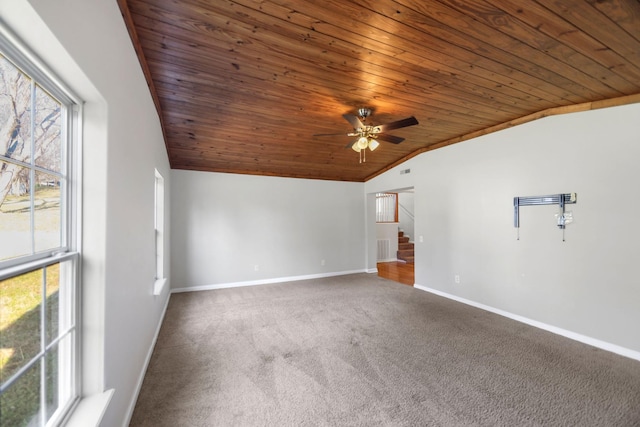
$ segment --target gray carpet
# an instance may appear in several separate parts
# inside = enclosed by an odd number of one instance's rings
[[[369,274],[359,274],[332,278],[172,295],[166,314],[130,426],[570,426],[640,426],[640,363],[529,326]]]

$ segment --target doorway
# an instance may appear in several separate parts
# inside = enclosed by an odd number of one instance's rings
[[[414,232],[415,228],[414,203],[414,192],[413,187],[399,190],[376,193],[376,220],[377,266],[378,276],[407,285],[413,286],[415,282],[414,257]]]

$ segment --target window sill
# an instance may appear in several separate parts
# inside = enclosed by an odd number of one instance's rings
[[[69,417],[64,427],[98,427],[115,390],[113,388],[102,393],[89,396],[82,398]]]
[[[153,293],[155,297],[156,296],[160,295],[163,291],[165,287],[167,280],[167,278],[163,278],[161,279],[157,279],[154,283]]]

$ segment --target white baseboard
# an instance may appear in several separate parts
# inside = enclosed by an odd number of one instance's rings
[[[167,298],[161,315],[152,341],[147,354],[143,367],[139,376],[134,394],[131,402],[128,408],[123,427],[129,426],[135,407],[146,373],[149,364],[153,353],[167,309],[171,295],[169,294]]]
[[[640,361],[640,352],[623,347],[584,335],[531,319],[489,306],[470,300],[451,294],[446,293],[438,290],[415,284],[414,287],[421,290],[478,308],[500,315],[561,336],[611,352],[633,359]]]
[[[368,270],[363,269],[361,270],[354,270],[338,272],[324,273],[296,276],[268,279],[264,279],[248,281],[206,285],[200,286],[177,288],[171,290],[171,293],[176,293],[198,291],[222,289],[237,287],[261,285],[294,281],[307,280],[311,279],[331,277],[345,275],[368,272]]]

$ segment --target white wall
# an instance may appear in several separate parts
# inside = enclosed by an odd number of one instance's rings
[[[410,237],[410,242],[414,242],[415,238],[414,234],[414,213],[415,209],[414,202],[414,193],[412,189],[410,191],[398,193],[398,212],[399,228],[404,231],[404,235]]]
[[[164,175],[167,192],[171,186],[168,161],[157,114],[117,4],[116,0],[70,0],[53,2],[46,0],[0,0],[1,19],[23,38],[86,103],[84,119],[83,228],[83,385],[85,395],[113,388],[115,393],[104,417],[103,426],[116,426],[126,424],[148,354],[168,297],[168,290],[158,297],[153,297],[154,272],[154,167]],[[168,238],[164,247],[170,247]]]
[[[171,207],[172,235],[171,259],[173,289],[182,289],[264,281],[270,279],[329,274],[364,270],[366,265],[365,224],[365,208],[362,183],[354,183],[173,170],[172,175],[173,195]]]
[[[636,325],[640,324],[640,280],[636,271],[640,247],[639,197],[640,169],[637,162],[640,157],[640,104],[551,117],[421,155],[366,183],[366,192],[415,185],[416,236],[424,235],[424,243],[416,243],[416,284],[635,351],[640,351],[640,337]],[[522,207],[520,241],[513,225],[513,197],[564,193],[577,192],[577,204],[567,206],[574,214],[574,223],[567,226],[565,243],[555,223],[556,208],[549,206]],[[399,170],[408,166],[413,170],[410,175],[399,176]],[[460,275],[460,284],[454,282],[454,275]]]

